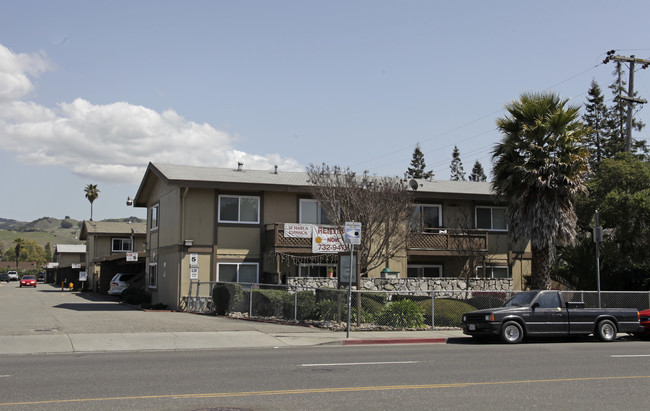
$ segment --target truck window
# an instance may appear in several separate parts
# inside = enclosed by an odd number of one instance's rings
[[[554,308],[561,307],[561,305],[558,293],[555,293],[544,293],[538,298],[537,303],[539,303],[539,308]]]

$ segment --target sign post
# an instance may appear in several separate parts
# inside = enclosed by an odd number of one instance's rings
[[[350,244],[350,269],[348,285],[347,326],[346,338],[350,338],[351,310],[351,292],[352,284],[353,264],[354,246],[355,244],[360,245],[361,241],[361,222],[345,222],[345,243]],[[357,290],[359,289],[359,285],[357,282]]]

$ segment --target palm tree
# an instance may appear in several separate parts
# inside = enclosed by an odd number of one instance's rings
[[[554,93],[521,94],[521,98],[505,106],[509,114],[497,120],[498,129],[503,133],[503,139],[493,148],[492,158],[494,162],[492,186],[496,194],[504,197],[507,201],[507,220],[510,233],[513,240],[530,239],[532,253],[530,287],[538,289],[548,289],[551,285],[549,269],[551,246],[555,244],[570,244],[575,240],[577,219],[574,207],[574,200],[577,194],[586,191],[584,176],[588,169],[588,154],[581,143],[586,131],[578,120],[579,107],[567,106],[567,102]]]
[[[85,197],[89,200],[91,207],[91,212],[90,221],[94,220],[93,219],[93,203],[98,197],[98,195],[100,191],[95,184],[88,184],[84,189],[85,193]]]

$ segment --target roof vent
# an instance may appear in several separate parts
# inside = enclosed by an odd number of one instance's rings
[[[243,164],[242,162],[238,162],[238,166],[237,171],[242,171]]]
[[[278,174],[278,166],[276,165],[274,165],[274,174]]]

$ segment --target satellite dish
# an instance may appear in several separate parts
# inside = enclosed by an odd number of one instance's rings
[[[409,186],[415,191],[417,190],[419,186],[418,182],[414,179],[411,179],[409,182]]]

